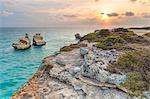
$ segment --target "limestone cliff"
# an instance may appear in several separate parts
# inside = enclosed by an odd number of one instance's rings
[[[12,99],[129,99],[133,98],[126,93],[127,91],[126,89],[120,86],[120,84],[124,82],[127,78],[125,74],[120,74],[110,73],[107,69],[108,64],[117,61],[118,58],[121,53],[115,50],[100,50],[94,47],[93,48],[91,43],[85,43],[89,46],[82,48],[84,47],[73,49],[72,51],[59,53],[56,55],[47,57],[44,59],[42,64],[37,72],[28,82],[28,83],[12,96]]]
[[[132,34],[132,38],[128,39],[129,36],[125,36],[125,42],[130,41],[128,40],[133,41],[133,44],[125,43],[125,48],[122,43],[122,39],[115,38],[110,37],[104,38],[106,44],[106,40],[111,40],[111,44],[113,43],[112,39],[115,39],[115,43],[117,43],[117,45],[121,42],[122,45],[119,44],[122,48],[122,49],[118,48],[114,49],[114,46],[110,48],[110,44],[108,45],[109,47],[99,46],[102,48],[97,48],[97,46],[95,40],[97,40],[99,44],[104,43],[96,39],[99,38],[100,36],[96,34],[90,34],[81,38],[81,42],[77,44],[71,44],[70,46],[66,46],[60,49],[60,52],[55,53],[55,55],[49,56],[45,58],[44,59],[39,69],[33,77],[21,88],[12,96],[12,99],[149,99],[150,97],[149,91],[145,91],[145,93],[142,93],[146,96],[141,96],[133,95],[129,88],[122,86],[122,84],[126,82],[128,78],[127,72],[122,72],[118,69],[112,70],[116,67],[110,68],[112,64],[116,63],[124,53],[128,50],[135,50],[142,49],[144,45],[139,44],[135,44],[133,40],[133,39],[138,41],[139,42],[139,37],[135,35],[130,33],[131,36]],[[146,64],[149,64],[149,60],[146,55],[145,59],[148,60]],[[144,44],[148,44],[147,41],[143,40],[145,41],[140,41],[140,42],[144,42]],[[150,49],[149,45],[144,47],[146,48],[144,49]],[[117,32],[120,35],[122,36],[123,35]],[[94,38],[94,42],[89,42],[90,41],[93,41]],[[147,67],[147,68],[149,72],[149,67]],[[101,36],[101,40],[102,38],[104,36]],[[87,39],[89,40],[87,43]],[[101,49],[105,48],[105,50]]]

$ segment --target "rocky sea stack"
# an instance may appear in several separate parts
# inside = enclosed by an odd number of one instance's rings
[[[33,37],[33,45],[36,46],[41,46],[46,45],[46,43],[43,39],[43,37],[40,33],[36,33]]]
[[[31,47],[29,35],[30,34],[26,33],[25,38],[20,38],[17,43],[13,43],[12,46],[13,47],[18,50],[22,50],[29,49]]]
[[[111,31],[107,29],[98,30],[94,32],[81,37],[79,43],[68,46],[61,48],[59,52],[51,56],[45,57],[41,65],[36,73],[29,81],[12,96],[12,99],[150,99],[150,53],[150,42],[148,38],[143,36],[137,36],[134,32],[125,30],[125,32],[123,28]]]

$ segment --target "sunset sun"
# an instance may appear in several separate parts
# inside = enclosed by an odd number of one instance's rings
[[[109,20],[109,17],[108,16],[104,14],[104,16],[103,14],[101,19],[104,20]]]

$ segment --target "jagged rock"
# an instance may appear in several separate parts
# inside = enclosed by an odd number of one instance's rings
[[[123,88],[119,88],[116,84],[120,84],[120,82],[113,79],[111,77],[118,79],[118,78],[122,80],[120,75],[119,76],[111,73],[105,69],[109,63],[110,60],[115,58],[111,51],[105,51],[96,49],[92,50],[91,49],[93,48],[87,48],[91,46],[88,45],[88,47],[83,49],[85,50],[83,51],[82,55],[85,57],[81,57],[81,49],[80,48],[74,49],[68,52],[62,52],[56,56],[50,57],[45,58],[42,64],[46,62],[46,66],[42,65],[43,67],[42,69],[40,66],[40,71],[37,71],[42,74],[40,74],[36,76],[33,76],[31,80],[29,82],[31,83],[28,83],[15,94],[12,97],[12,99],[17,99],[22,98],[22,94],[25,93],[31,93],[32,97],[36,99],[88,99],[133,99],[127,94],[125,93],[128,92],[121,89]],[[110,82],[113,84],[108,84]],[[116,53],[115,55],[119,53],[115,52]],[[45,71],[43,72],[41,73],[41,71]],[[50,68],[47,67],[52,67]]]
[[[85,48],[80,48],[80,52],[81,56],[85,56],[84,55],[88,54],[88,52],[89,50]]]
[[[119,85],[126,81],[127,80],[127,76],[126,75],[112,74],[108,77],[108,82],[114,84]]]
[[[65,66],[65,62],[60,59],[58,59],[57,58],[56,63],[62,66]]]
[[[29,34],[27,33],[26,32],[25,38],[20,38],[17,43],[13,43],[12,46],[13,47],[18,50],[22,50],[29,49],[31,47],[30,42]]]
[[[87,77],[91,77],[89,78],[95,79],[101,82],[105,82],[104,83],[106,82],[118,85],[125,81],[126,80],[126,76],[124,75],[114,74],[108,73],[110,72],[105,70],[110,62],[111,61],[116,61],[118,57],[118,52],[117,54],[116,50],[109,50],[111,51],[107,50],[109,51],[105,50],[98,50],[94,49],[96,50],[91,51],[86,55],[84,55],[84,63],[82,67],[82,75],[86,76]]]
[[[81,68],[77,67],[76,66],[73,70],[73,71],[75,74],[81,71]]]
[[[61,53],[59,51],[55,51],[57,52],[54,52],[54,56],[56,56]]]
[[[43,39],[43,35],[42,37],[40,33],[36,33],[33,37],[33,45],[36,46],[41,46],[46,45],[46,43]]]
[[[147,97],[145,98],[150,99],[150,91],[146,91],[142,93]]]
[[[75,33],[75,38],[80,40],[81,38],[81,36],[78,32],[76,35]]]

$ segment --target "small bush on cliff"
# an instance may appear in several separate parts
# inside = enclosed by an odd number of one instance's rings
[[[88,34],[81,38],[81,41],[86,40],[88,40],[90,42],[100,42],[102,38],[103,39],[105,37],[110,36],[111,35],[111,31],[110,33],[109,29],[103,29],[101,30],[96,30],[95,32],[91,33]]]
[[[99,33],[98,32],[99,36],[104,37],[110,36],[111,35],[111,31],[110,33],[109,29],[101,29]]]
[[[66,52],[71,51],[77,48],[83,47],[87,47],[87,44],[70,44],[69,46],[65,46],[61,48],[60,47],[60,52]]]
[[[116,36],[109,36],[107,37],[97,44],[96,45],[97,48],[101,48],[105,50],[110,49],[115,49],[119,47],[124,43],[125,43],[124,39],[120,38],[122,37]]]
[[[98,36],[97,38],[98,34],[99,33],[92,32],[94,33],[90,33],[81,38],[81,41],[86,40],[88,40],[90,42],[98,42],[99,40]]]
[[[128,72],[128,80],[122,85],[128,88],[129,89],[134,92],[138,90],[146,90],[147,89],[146,82],[143,81],[139,78],[141,78],[140,75],[139,75],[136,73],[132,72]]]
[[[121,56],[118,60],[114,65],[114,68],[120,69],[123,73],[124,72],[128,74],[128,80],[122,85],[133,92],[137,92],[145,90],[148,90],[150,85],[150,51],[146,50],[142,50],[140,51],[132,51],[128,52]]]
[[[139,36],[133,32],[131,31],[127,32],[124,32],[120,34],[117,34],[129,43],[138,43],[139,44],[144,43],[148,43],[148,42],[144,37],[140,36]]]

